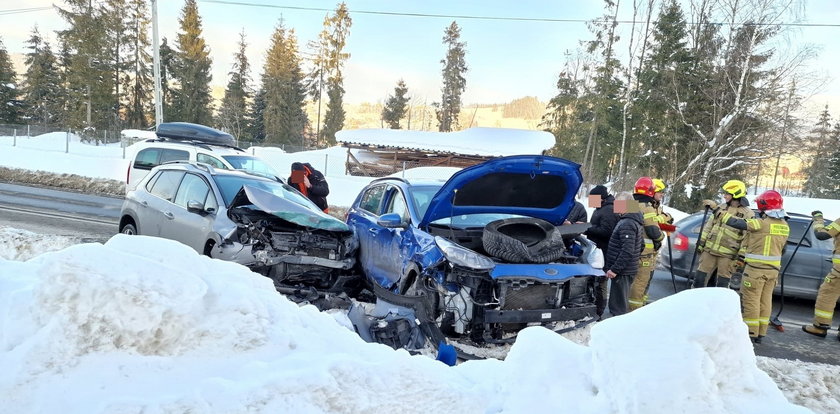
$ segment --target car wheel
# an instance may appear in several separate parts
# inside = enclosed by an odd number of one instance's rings
[[[132,235],[138,235],[135,225],[130,223],[126,223],[123,227],[120,232],[121,234]]]
[[[565,252],[562,236],[558,236],[554,225],[544,220],[532,218],[513,218],[494,221],[486,225],[482,237],[483,249],[490,255],[512,263],[547,263],[555,261],[563,256]]]

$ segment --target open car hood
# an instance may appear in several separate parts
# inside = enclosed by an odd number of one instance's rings
[[[317,207],[310,208],[257,188],[245,185],[240,190],[231,202],[230,209],[248,205],[252,205],[256,208],[286,221],[300,226],[330,231],[350,231],[347,224],[317,209]]]
[[[431,200],[424,216],[418,226],[423,227],[436,220],[467,214],[491,213],[512,214],[527,216],[543,219],[557,225],[562,224],[574,205],[574,197],[582,182],[579,164],[567,160],[543,155],[518,155],[494,159],[462,170],[453,175],[440,189]]]

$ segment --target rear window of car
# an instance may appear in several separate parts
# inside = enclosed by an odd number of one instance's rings
[[[181,150],[167,149],[163,149],[160,158],[160,164],[172,161],[186,160],[190,160],[189,152]]]
[[[379,185],[370,188],[366,190],[360,201],[359,208],[374,214],[378,214],[380,205],[385,192],[385,185]]]
[[[182,171],[163,171],[158,175],[149,193],[158,197],[169,201],[173,201],[178,188],[185,173]]]
[[[135,158],[134,164],[134,168],[140,169],[149,170],[161,164],[172,161],[183,160],[189,160],[189,152],[181,150],[158,148],[147,148],[138,152]]]

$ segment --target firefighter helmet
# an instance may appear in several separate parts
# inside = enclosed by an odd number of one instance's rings
[[[722,191],[729,194],[734,198],[743,198],[746,194],[746,187],[745,183],[739,180],[728,180],[722,187]]]
[[[654,191],[658,193],[664,191],[667,187],[667,186],[663,180],[656,178],[652,179],[654,186]]]
[[[656,191],[654,181],[649,177],[644,176],[638,179],[635,184],[634,189],[634,194],[640,194],[648,196],[653,197]]]
[[[774,190],[767,190],[755,199],[757,206],[760,211],[774,210],[783,208],[783,199],[780,193]]]

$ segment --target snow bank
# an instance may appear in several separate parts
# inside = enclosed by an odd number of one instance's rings
[[[364,342],[332,316],[308,306],[299,307],[275,292],[271,281],[235,264],[209,259],[176,242],[147,237],[117,235],[105,244],[81,244],[23,262],[0,260],[0,402],[0,413],[85,413],[116,412],[146,413],[317,412],[517,412],[634,413],[651,412],[716,413],[739,412],[790,413],[808,411],[789,404],[767,375],[758,370],[739,312],[737,295],[721,288],[687,291],[656,302],[633,313],[608,320],[593,327],[590,346],[579,345],[540,327],[525,329],[505,360],[470,361],[451,368],[431,359]],[[707,315],[694,321],[692,315]]]
[[[0,259],[23,261],[27,260],[41,254],[52,251],[60,250],[69,246],[79,243],[80,239],[76,237],[49,235],[40,234],[27,231],[4,226],[0,226]]]

